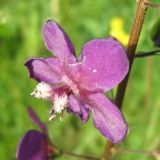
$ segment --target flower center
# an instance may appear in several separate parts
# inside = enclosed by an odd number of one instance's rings
[[[36,98],[40,98],[50,100],[53,102],[53,106],[50,111],[49,113],[50,115],[49,120],[53,120],[56,116],[57,113],[60,113],[61,114],[60,119],[64,118],[63,117],[63,113],[67,106],[68,100],[68,95],[64,92],[60,93],[62,92],[55,91],[54,95],[53,92],[54,92],[52,86],[44,82],[40,82],[40,84],[39,82],[35,89],[31,94],[32,96]]]
[[[75,95],[79,95],[79,90],[77,86],[69,77],[65,75],[65,76],[62,77],[63,82],[68,86],[69,86],[72,91]]]

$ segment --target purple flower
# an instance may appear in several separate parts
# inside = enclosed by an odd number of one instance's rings
[[[21,140],[19,145],[17,149],[16,159],[19,160],[49,160],[50,155],[54,153],[53,152],[52,148],[49,143],[49,138],[47,128],[44,123],[41,122],[41,121],[32,109],[33,108],[29,108],[28,110],[30,117],[33,121],[41,130],[41,132],[36,130],[29,130],[24,136]]]
[[[36,79],[39,83],[34,91],[31,95],[37,98],[41,98],[49,100],[54,104],[50,112],[50,120],[54,118],[58,112],[63,116],[64,109],[79,116],[83,122],[87,122],[89,116],[89,112],[92,111],[94,120],[95,127],[107,138],[114,143],[117,143],[123,140],[127,132],[127,125],[124,118],[122,114],[116,106],[110,101],[106,97],[104,93],[110,90],[122,81],[128,71],[129,65],[125,50],[121,44],[116,40],[114,38],[110,37],[106,39],[96,39],[89,42],[84,45],[82,49],[81,53],[78,59],[76,57],[74,48],[72,42],[62,28],[54,21],[48,20],[43,27],[43,36],[45,44],[48,50],[55,54],[50,58],[37,58],[27,61],[25,65],[29,68],[30,77]]]

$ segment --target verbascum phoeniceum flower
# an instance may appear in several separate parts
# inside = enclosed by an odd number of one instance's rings
[[[46,47],[53,55],[49,58],[34,58],[29,60],[24,64],[29,68],[30,77],[38,81],[39,82],[32,94],[33,97],[45,99],[51,101],[53,105],[50,111],[50,115],[49,119],[51,120],[55,118],[57,114],[60,114],[62,118],[64,111],[77,115],[84,123],[88,121],[89,113],[92,112],[95,126],[101,133],[113,143],[118,143],[123,140],[127,132],[127,124],[122,114],[112,101],[105,97],[105,92],[110,90],[122,81],[128,72],[129,64],[124,47],[115,39],[111,37],[104,39],[95,39],[86,43],[82,48],[79,58],[76,58],[74,46],[65,31],[53,20],[48,20],[43,27],[43,37]]]

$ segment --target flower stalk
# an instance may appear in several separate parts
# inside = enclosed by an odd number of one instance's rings
[[[137,46],[140,35],[142,28],[143,24],[147,9],[146,5],[144,5],[146,2],[146,0],[139,0],[137,4],[137,8],[135,17],[131,32],[129,40],[127,49],[126,50],[127,54],[130,64],[129,71],[127,75],[123,81],[122,81],[118,87],[117,93],[116,96],[115,103],[119,108],[120,110],[122,107],[122,105],[126,89],[127,84],[131,69],[135,55],[135,53]],[[103,159],[106,160],[110,160],[111,158],[112,153],[111,150],[113,148],[113,144],[110,142],[108,142],[106,146],[104,155]]]

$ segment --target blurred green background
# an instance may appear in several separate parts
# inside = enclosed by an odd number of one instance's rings
[[[27,106],[32,106],[42,120],[48,124],[50,136],[56,145],[65,150],[88,155],[100,157],[103,153],[106,140],[94,127],[92,121],[92,115],[88,124],[82,125],[77,117],[66,114],[63,123],[57,119],[52,122],[48,122],[48,111],[51,105],[47,102],[42,100],[33,99],[30,95],[37,82],[29,79],[27,70],[24,66],[25,61],[29,58],[34,57],[42,57],[51,56],[51,53],[48,52],[43,42],[41,29],[44,22],[50,18],[56,20],[65,30],[69,35],[75,46],[78,55],[82,46],[88,41],[95,38],[103,38],[109,35],[112,30],[119,30],[124,33],[116,38],[122,39],[129,34],[135,11],[136,5],[136,0],[129,1],[129,0],[61,0],[1,0],[0,3],[0,89],[0,159],[5,160],[15,159],[16,148],[19,141],[26,131],[36,127],[28,117],[26,110]],[[160,92],[160,74],[159,57],[149,57],[151,58],[136,59],[133,66],[128,86],[123,107],[123,112],[127,120],[129,127],[129,131],[125,141],[116,147],[139,150],[156,150],[160,149]],[[138,51],[148,51],[154,48],[150,38],[152,26],[160,14],[158,9],[149,9],[138,47]],[[151,160],[155,158],[144,155],[138,154],[127,154],[117,153],[113,155],[113,159],[118,160]],[[125,25],[111,25],[113,21],[118,18]],[[68,157],[61,157],[60,160],[75,160],[78,158]]]

